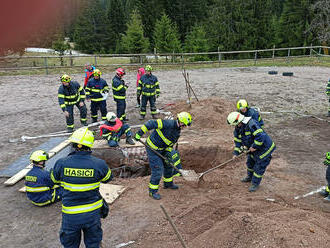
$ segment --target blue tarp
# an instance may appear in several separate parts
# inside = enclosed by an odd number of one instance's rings
[[[0,177],[11,177],[13,176],[28,165],[30,164],[29,158],[31,153],[36,150],[43,150],[48,151],[50,150],[68,138],[65,137],[53,137],[55,138],[51,138],[46,142],[37,147],[30,151],[32,152],[24,155],[8,166],[0,171]],[[46,169],[49,170],[54,167],[55,162],[60,158],[67,156],[70,152],[71,150],[71,146],[69,146],[64,149],[51,158],[46,162]]]

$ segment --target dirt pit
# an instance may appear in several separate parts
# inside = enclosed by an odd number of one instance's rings
[[[157,202],[148,196],[149,176],[124,178],[116,177],[112,183],[123,185],[128,189],[111,205],[108,219],[102,220],[103,234],[103,246],[112,248],[123,243],[134,242],[126,247],[180,247],[180,243],[159,205],[163,205],[177,227],[188,247],[205,248],[260,247],[307,247],[330,248],[330,206],[317,193],[294,200],[294,196],[302,196],[325,185],[325,168],[322,163],[325,152],[330,151],[330,123],[324,120],[327,112],[325,90],[330,68],[306,67],[277,68],[279,75],[268,75],[269,68],[232,68],[189,70],[192,86],[200,101],[194,99],[191,107],[186,103],[185,84],[180,71],[154,71],[161,84],[161,96],[157,100],[157,107],[175,114],[181,111],[189,111],[193,117],[193,126],[182,131],[181,139],[190,143],[179,145],[183,168],[202,172],[231,158],[233,147],[233,129],[226,124],[226,115],[235,108],[235,101],[245,97],[252,106],[258,106],[264,113],[265,129],[277,145],[277,149],[263,179],[260,189],[254,193],[247,192],[249,185],[239,182],[246,175],[245,158],[235,161],[204,176],[205,183],[193,186],[181,177],[173,179],[181,187],[177,191],[164,189],[161,182],[159,192],[163,198]],[[43,76],[8,76],[0,78],[1,104],[0,117],[1,123],[0,132],[7,135],[0,142],[0,169],[45,141],[35,140],[24,143],[8,143],[7,139],[28,135],[39,135],[65,129],[64,117],[57,103],[58,75]],[[61,203],[40,209],[31,205],[18,190],[24,184],[21,182],[11,187],[0,186],[0,220],[0,242],[2,247],[61,247],[58,233],[61,222]],[[131,125],[141,124],[136,106],[135,87],[129,87],[127,102],[127,114]],[[106,159],[112,169],[118,168],[126,163],[108,154]],[[136,72],[129,72],[126,76],[126,81],[135,81]],[[282,71],[293,71],[294,77],[281,77]],[[108,111],[115,111],[114,102],[108,98]],[[315,116],[319,118],[295,115],[294,111]],[[83,74],[71,76],[82,83]],[[105,74],[104,78],[109,82],[113,76]],[[150,118],[149,107],[146,118]],[[21,90],[13,90],[14,86]]]

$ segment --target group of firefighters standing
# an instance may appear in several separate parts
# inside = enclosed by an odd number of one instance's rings
[[[79,247],[81,240],[81,232],[84,232],[84,240],[86,247],[99,247],[102,239],[101,218],[105,218],[108,214],[109,208],[99,192],[100,183],[107,183],[114,177],[104,160],[94,157],[91,150],[94,143],[94,135],[86,126],[73,132],[69,140],[72,144],[73,152],[66,157],[57,160],[51,172],[43,170],[49,157],[45,151],[39,150],[32,153],[30,159],[33,164],[33,169],[27,174],[25,181],[27,196],[34,205],[43,206],[62,200],[62,223],[60,231],[60,241],[64,247]],[[118,68],[112,84],[113,93],[117,106],[117,115],[111,112],[107,113],[104,95],[108,93],[109,88],[105,80],[100,78],[101,72],[93,67],[93,78],[89,79],[84,86],[86,91],[67,75],[61,77],[62,84],[59,90],[59,99],[60,105],[67,119],[68,128],[73,128],[72,110],[74,105],[79,107],[82,125],[86,125],[86,108],[84,98],[92,99],[91,110],[92,121],[97,121],[97,110],[101,109],[102,119],[107,121],[100,126],[101,136],[108,140],[109,146],[117,146],[121,135],[125,133],[128,138],[127,143],[134,144],[132,137],[138,142],[144,134],[151,132],[146,141],[146,149],[151,170],[151,175],[148,189],[150,197],[156,200],[160,200],[159,185],[162,178],[164,183],[162,188],[176,190],[180,187],[174,183],[174,177],[180,175],[177,170],[182,168],[180,156],[174,145],[178,142],[182,129],[191,125],[194,120],[189,112],[181,112],[172,120],[153,119],[146,121],[134,135],[126,123],[127,119],[125,113],[126,104],[125,99],[127,86],[122,78],[126,74],[122,68]],[[240,180],[245,183],[251,183],[248,191],[253,192],[258,189],[264,174],[272,158],[272,154],[276,148],[275,144],[264,129],[264,123],[258,111],[250,106],[245,99],[240,99],[236,105],[238,109],[227,116],[227,123],[234,127],[234,139],[235,147],[233,153],[235,157],[243,153],[247,153],[247,175]],[[157,78],[151,74],[152,68],[146,65],[146,73],[138,78],[137,86],[137,99],[141,107],[140,111],[141,119],[144,119],[146,102],[150,101],[151,114],[155,113],[155,99],[159,94],[159,84]],[[327,152],[324,164],[328,165],[326,178],[329,185],[321,193],[326,201],[330,201],[330,152]],[[118,133],[114,137],[113,133]]]
[[[89,64],[85,64],[85,79],[83,88],[77,81],[73,81],[69,75],[65,74],[61,76],[61,84],[58,91],[58,98],[59,104],[66,118],[67,129],[69,133],[74,131],[74,116],[73,109],[75,104],[80,112],[80,121],[83,126],[87,126],[87,110],[85,100],[91,101],[90,107],[91,117],[93,123],[98,121],[98,112],[100,109],[102,121],[107,120],[107,105],[106,100],[110,90],[108,84],[101,76],[102,74],[100,70]],[[144,120],[146,113],[146,108],[149,101],[152,118],[156,118],[157,110],[155,103],[160,94],[160,89],[157,77],[152,74],[152,67],[148,65],[144,68],[138,69],[137,80],[137,102],[140,109],[140,120]],[[112,88],[113,98],[116,104],[116,115],[121,121],[125,122],[129,121],[126,115],[126,92],[129,84],[125,82],[123,78],[126,74],[124,68],[117,68],[116,73],[112,80]]]

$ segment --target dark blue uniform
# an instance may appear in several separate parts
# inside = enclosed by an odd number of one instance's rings
[[[156,96],[158,97],[160,93],[160,89],[159,84],[157,77],[151,74],[145,74],[140,78],[137,90],[137,94],[139,97],[142,93],[142,99],[140,113],[141,117],[146,115],[146,108],[148,100],[150,102],[150,106],[151,114],[153,115],[157,114],[157,111],[155,103],[156,101]]]
[[[25,177],[26,194],[28,198],[34,205],[39,206],[44,206],[61,200],[61,188],[55,186],[53,182],[50,177],[50,172],[47,171],[37,166],[33,166],[33,168],[29,171]]]
[[[245,113],[241,113],[246,117],[250,117],[256,121],[262,129],[264,126],[264,122],[261,117],[259,113],[256,109],[252,108],[247,108],[247,111]]]
[[[98,115],[97,113],[100,108],[102,119],[102,120],[106,120],[107,108],[106,101],[103,97],[101,93],[105,93],[109,92],[109,87],[104,79],[101,78],[97,79],[93,78],[89,80],[85,89],[86,91],[86,95],[87,99],[91,99],[91,115],[93,122],[97,122]]]
[[[329,98],[328,113],[328,117],[330,117],[330,79],[329,79],[326,90],[326,93]]]
[[[172,163],[176,168],[181,169],[182,167],[179,153],[173,149],[173,145],[177,142],[180,136],[181,129],[178,125],[176,120],[164,120],[158,119],[156,120],[150,120],[144,124],[138,132],[139,135],[141,136],[150,130],[155,129],[147,139],[147,143],[152,149],[156,150],[161,154],[167,157]],[[161,178],[164,173],[164,186],[168,187],[173,184],[173,176],[178,173],[173,167],[165,162],[165,161],[149,148],[146,148],[151,169],[151,176],[149,186],[149,190],[151,194],[158,192],[159,185]]]
[[[255,120],[251,118],[246,125],[243,122],[241,127],[236,127],[234,131],[234,139],[235,145],[234,154],[239,155],[242,146],[245,146],[249,148],[252,147],[257,150],[251,154],[248,154],[247,161],[247,174],[249,178],[252,178],[252,184],[259,185],[265,172],[267,167],[270,163],[272,157],[271,155],[276,148],[275,144],[270,137],[259,125]]]
[[[105,128],[103,128],[104,125],[111,127],[115,125],[113,124],[108,121],[106,121],[103,126],[102,124],[100,127],[100,128],[102,132],[102,138],[106,139],[108,141],[108,145],[111,147],[115,147],[117,146],[121,136],[125,133],[126,137],[132,137],[132,134],[130,126],[128,124],[124,124],[119,128],[115,130],[111,131]]]
[[[99,247],[102,237],[102,233],[100,217],[100,209],[103,204],[103,200],[99,192],[100,183],[106,183],[112,179],[112,174],[105,161],[91,155],[91,151],[76,151],[69,154],[66,158],[62,158],[57,161],[51,174],[51,179],[56,183],[60,183],[63,188],[62,203],[62,224],[60,234],[60,238],[61,242],[64,247],[79,247],[81,239],[81,231],[84,231],[84,242],[86,247]]]
[[[85,124],[87,120],[87,110],[86,105],[80,106],[79,103],[84,101],[86,97],[84,89],[80,86],[78,82],[74,81],[70,81],[69,86],[64,86],[63,84],[59,87],[58,94],[58,101],[61,108],[63,112],[68,111],[70,116],[66,118],[67,128],[69,128],[73,129],[74,127],[74,121],[73,108],[75,104],[78,108],[80,112],[80,120],[82,124]]]
[[[117,106],[117,117],[121,120],[125,120],[126,118],[126,112],[125,114],[126,106],[126,91],[128,87],[125,85],[124,80],[123,80],[117,75],[113,78],[112,83],[113,96]]]

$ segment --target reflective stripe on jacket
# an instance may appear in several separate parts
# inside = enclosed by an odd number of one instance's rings
[[[152,148],[156,150],[163,150],[167,148],[168,147],[172,147],[178,140],[180,136],[181,130],[179,126],[178,125],[176,120],[164,120],[159,119],[155,120],[150,120],[143,125],[138,132],[141,136],[147,132],[154,129],[154,130],[151,134],[147,139],[147,144]]]

